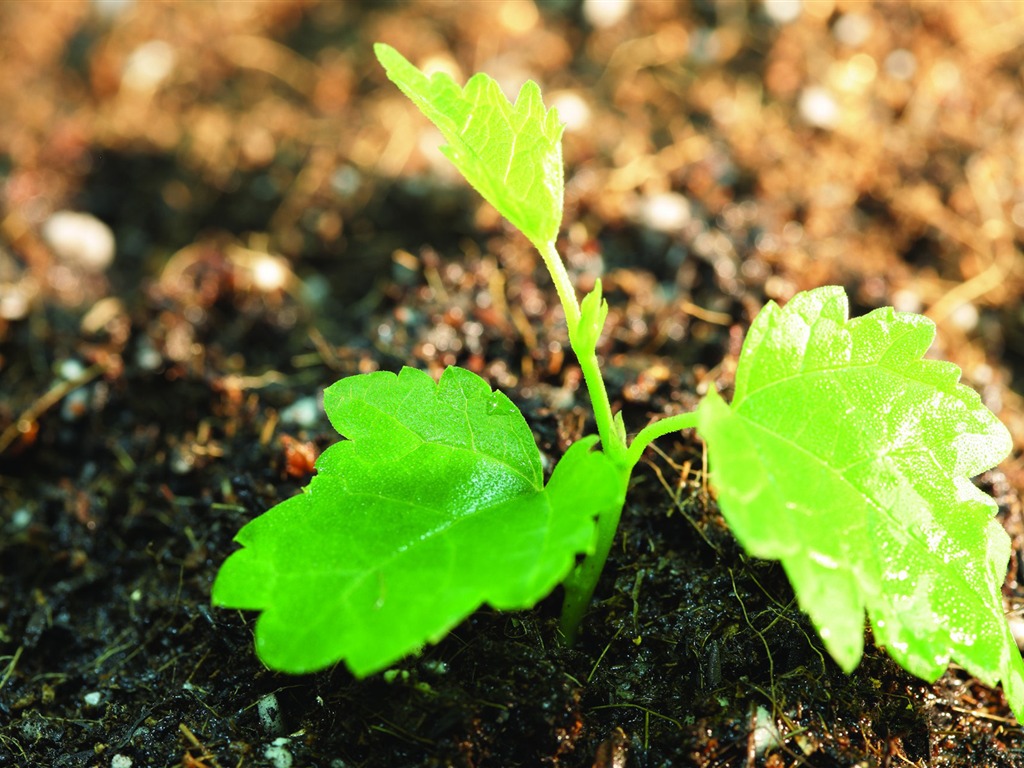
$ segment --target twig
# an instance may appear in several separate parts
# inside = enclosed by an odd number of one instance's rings
[[[0,678],[0,689],[1,691],[13,673],[23,651],[23,646],[19,646],[13,655],[10,659],[7,669],[6,669],[2,678]]]
[[[98,363],[92,365],[78,376],[72,379],[58,383],[40,397],[4,430],[0,435],[0,455],[4,452],[17,438],[31,429],[31,425],[43,414],[59,402],[69,393],[93,380],[104,371],[104,367]]]

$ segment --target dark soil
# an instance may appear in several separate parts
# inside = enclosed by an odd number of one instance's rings
[[[601,27],[590,3],[469,2],[463,3],[0,4],[0,535],[0,766],[220,767],[493,766],[639,767],[672,766],[1022,766],[1024,735],[1001,697],[954,666],[934,686],[909,676],[869,642],[861,666],[848,677],[828,658],[778,566],[744,556],[707,493],[701,444],[689,433],[661,441],[636,472],[620,533],[578,646],[557,643],[558,593],[528,613],[477,612],[445,639],[387,673],[356,681],[343,667],[301,678],[266,671],[252,652],[253,615],[210,608],[210,586],[240,526],[307,483],[313,457],[336,439],[315,398],[341,376],[411,364],[436,373],[452,363],[476,370],[520,405],[544,452],[554,459],[593,425],[553,289],[532,249],[457,179],[430,145],[431,130],[374,64],[370,44],[384,39],[416,62],[446,66],[461,78],[480,68],[514,84],[533,76],[568,119],[565,236],[559,246],[582,291],[600,274],[613,307],[602,347],[611,395],[634,432],[657,415],[691,409],[710,385],[728,390],[745,327],[762,304],[823,283],[845,285],[858,313],[885,304],[927,312],[940,326],[934,354],[953,360],[1014,433],[1014,456],[978,481],[995,496],[1016,548],[1005,590],[1008,612],[1024,603],[1020,572],[1024,354],[1021,241],[1024,210],[1022,9],[1011,3],[888,4],[808,2],[794,21],[772,20],[768,4],[634,2],[623,20]],[[44,235],[52,214],[65,208],[92,214],[112,229],[117,253],[108,267],[61,249]]]

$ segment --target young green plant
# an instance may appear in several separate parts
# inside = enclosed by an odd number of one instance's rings
[[[462,89],[446,74],[424,75],[392,48],[378,43],[375,50],[389,77],[443,133],[445,154],[476,189],[535,245],[551,274],[593,408],[598,433],[570,446],[545,485],[540,454],[526,421],[508,398],[465,369],[449,367],[438,382],[412,368],[347,377],[325,390],[325,411],[343,439],[323,453],[308,487],[243,527],[236,539],[243,547],[228,558],[213,585],[213,604],[261,611],[255,633],[257,653],[269,667],[299,674],[343,661],[359,677],[378,671],[441,637],[485,602],[501,610],[531,607],[561,583],[565,592],[560,631],[569,643],[575,639],[616,533],[631,472],[653,439],[694,427],[707,445],[710,476],[723,515],[740,543],[753,556],[779,560],[830,655],[849,673],[860,662],[865,612],[877,642],[911,673],[934,681],[952,659],[988,685],[1002,684],[1014,714],[1024,716],[1024,665],[1004,617],[1000,590],[1010,552],[1009,538],[993,515],[997,506],[969,480],[1004,459],[1011,447],[1009,434],[950,363],[923,359],[935,329],[926,317],[885,308],[851,320],[843,289],[829,286],[796,295],[784,308],[770,302],[755,319],[741,351],[731,405],[712,390],[692,413],[662,418],[629,439],[620,413],[612,411],[596,350],[608,310],[599,284],[580,301],[555,246],[563,212],[562,126],[554,109],[545,109],[538,86],[528,81],[513,104],[487,75],[477,74]]]

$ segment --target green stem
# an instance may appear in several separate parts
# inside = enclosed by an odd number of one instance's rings
[[[658,438],[674,432],[697,427],[697,411],[674,415],[661,419],[647,426],[638,433],[630,445],[626,455],[628,466],[632,469],[639,461],[644,451],[648,445]]]
[[[668,433],[695,426],[697,414],[680,414],[649,425],[639,433],[631,446],[627,445],[625,434],[616,424],[594,344],[590,339],[578,344],[581,308],[571,281],[553,242],[536,244],[550,273],[565,314],[570,340],[577,357],[589,395],[603,450],[613,461],[619,473],[620,491],[615,505],[598,513],[597,534],[594,551],[588,555],[564,582],[565,594],[561,619],[561,628],[565,641],[571,645],[577,637],[580,625],[592,599],[599,578],[611,549],[622,513],[630,474],[646,447],[653,440]]]
[[[580,308],[573,285],[553,241],[545,243],[533,242],[542,257],[553,281],[563,309],[570,332],[577,326],[580,318]]]
[[[697,422],[697,412],[689,412],[665,418],[646,426],[634,439],[630,446],[619,454],[616,462],[621,474],[621,493],[615,507],[604,511],[598,515],[597,538],[594,552],[588,555],[564,583],[565,594],[562,611],[560,628],[566,643],[572,645],[575,641],[583,618],[590,604],[599,578],[611,549],[621,516],[630,474],[648,445],[656,439],[676,431],[695,427]],[[607,401],[602,379],[601,392]]]
[[[564,597],[560,623],[560,627],[565,644],[572,646],[576,641],[581,623],[588,609],[614,540],[623,508],[630,472],[624,467],[621,476],[621,491],[615,505],[601,512],[598,517],[596,549],[584,559],[563,583]]]
[[[605,451],[618,465],[622,465],[627,474],[632,465],[626,463],[627,448],[624,437],[615,426],[615,421],[605,383],[601,371],[596,352],[589,355],[578,356],[578,360],[590,398],[595,419],[602,445]]]
[[[615,427],[615,421],[595,350],[581,350],[573,341],[580,321],[581,311],[571,280],[553,241],[541,247],[536,244],[550,273],[565,314],[571,343],[580,365],[591,401],[596,424],[604,451],[618,463],[625,462],[626,445],[624,438]]]
[[[617,428],[596,351],[590,344],[586,349],[575,342],[582,312],[573,285],[552,241],[538,246],[553,281],[565,314],[570,340],[584,377],[603,449],[619,469],[621,488],[617,501],[612,507],[598,512],[596,547],[564,582],[565,593],[561,621],[561,628],[565,641],[570,645],[575,641],[583,618],[589,606],[615,537],[622,511],[631,468],[626,458],[627,448],[624,434]]]

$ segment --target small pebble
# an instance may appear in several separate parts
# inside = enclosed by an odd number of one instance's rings
[[[102,699],[102,694],[96,690],[85,694],[82,698],[87,706],[94,707],[100,703]]]
[[[678,193],[671,192],[657,194],[645,197],[639,205],[638,215],[642,224],[657,231],[668,233],[676,232],[683,228],[691,219],[691,210],[689,202],[684,196]]]
[[[131,768],[133,764],[132,758],[126,755],[118,753],[111,758],[110,768]]]
[[[256,288],[264,292],[273,292],[284,288],[289,279],[289,270],[287,264],[283,259],[267,254],[263,254],[258,259],[253,268],[253,282]]]
[[[597,28],[607,28],[613,26],[626,17],[632,7],[632,0],[584,0],[582,8],[582,15],[589,24]]]
[[[581,131],[589,129],[591,123],[592,113],[589,106],[582,96],[573,91],[563,91],[554,95],[551,100],[552,106],[556,108],[559,117],[568,132]]]
[[[795,21],[800,15],[802,11],[802,4],[801,0],[764,0],[763,4],[764,10],[771,20],[779,24],[789,23]]]
[[[916,291],[909,289],[899,289],[894,291],[891,298],[893,307],[898,311],[918,313],[922,310],[922,303],[920,295]]]
[[[837,41],[849,47],[857,47],[863,44],[870,36],[872,30],[871,19],[863,13],[851,12],[841,15],[833,26],[833,34]]]
[[[10,321],[22,320],[28,313],[31,305],[32,293],[25,280],[17,284],[9,284],[0,289],[0,318]]]
[[[977,307],[973,304],[969,302],[965,302],[956,307],[949,315],[950,322],[958,329],[966,333],[973,331],[977,327],[979,320],[979,313]]]
[[[143,370],[152,372],[158,369],[163,363],[163,359],[161,355],[154,347],[148,337],[144,337],[140,341],[136,350],[135,359],[138,366]]]
[[[759,757],[769,750],[777,747],[782,744],[782,737],[774,720],[765,707],[758,707],[756,714],[756,724],[754,729],[753,738],[756,753]]]
[[[273,743],[265,748],[264,753],[265,758],[270,761],[274,768],[290,768],[293,764],[293,757],[285,747],[290,743],[289,739],[282,737],[274,740]]]
[[[59,211],[50,216],[42,226],[42,234],[45,241],[60,259],[90,272],[99,273],[105,271],[113,261],[115,250],[115,238],[109,226],[90,214],[68,211]]]
[[[257,712],[261,725],[265,732],[273,734],[284,732],[284,725],[281,717],[280,706],[274,693],[269,693],[260,699],[257,703]]]
[[[85,366],[78,360],[72,358],[61,361],[56,368],[57,375],[65,381],[70,381],[75,379],[82,375],[85,371]]]
[[[164,40],[150,40],[137,47],[126,59],[122,73],[122,86],[137,92],[154,92],[172,74],[178,59],[175,49]]]
[[[302,428],[310,429],[316,425],[321,412],[317,397],[309,397],[299,398],[280,412],[281,422],[285,424],[293,424]]]
[[[14,511],[11,517],[10,526],[14,531],[22,530],[28,527],[32,520],[32,512],[26,507],[21,507]]]
[[[193,470],[195,461],[195,456],[182,446],[173,446],[168,463],[170,470],[177,475],[183,475],[187,474]]]
[[[801,92],[798,108],[802,118],[815,127],[826,129],[835,128],[839,121],[840,115],[839,107],[834,97],[826,88],[819,86],[809,86]]]

